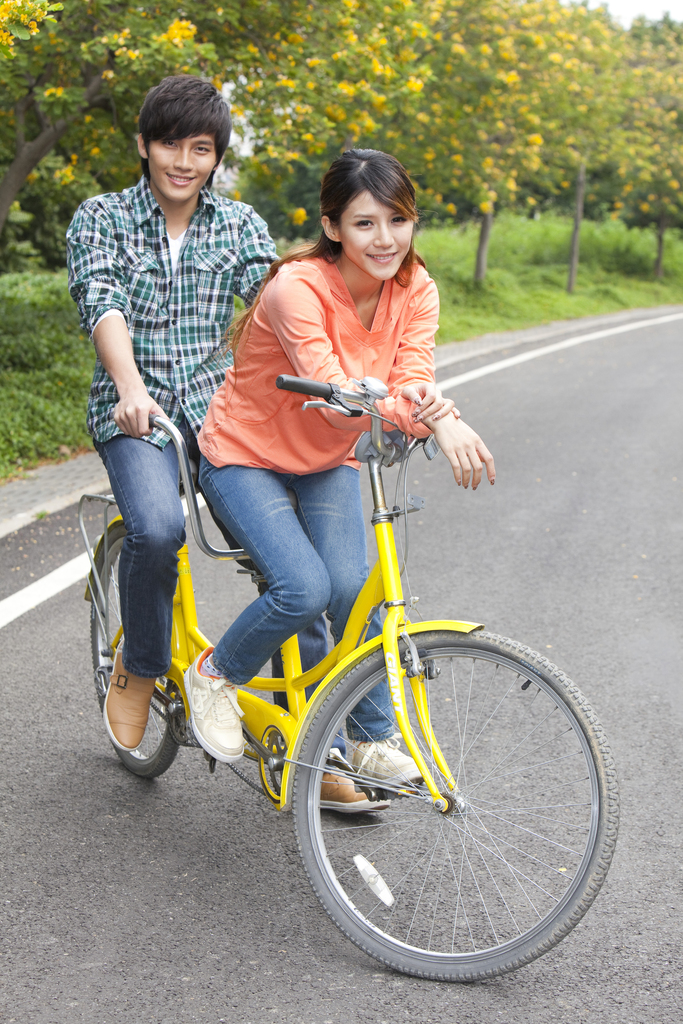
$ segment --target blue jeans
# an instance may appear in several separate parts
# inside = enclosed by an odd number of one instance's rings
[[[215,467],[202,456],[200,466],[200,480],[203,492],[230,533],[247,552],[267,581],[268,589],[240,614],[215,647],[213,662],[231,682],[245,686],[287,638],[307,628],[325,611],[336,643],[341,639],[351,608],[368,574],[364,521],[360,495],[359,472],[345,465],[325,472],[299,476],[263,469],[237,466]],[[349,737],[357,741],[380,740],[392,736],[396,729],[387,682],[382,682],[360,701],[346,725]],[[374,616],[367,638],[375,637],[382,631],[378,615]],[[287,495],[287,487],[295,492],[299,506],[295,513]]]
[[[151,678],[166,674],[171,664],[171,639],[173,603],[177,580],[177,552],[185,542],[185,520],[178,489],[178,462],[174,445],[169,442],[163,450],[148,442],[125,435],[118,435],[104,443],[94,442],[108,473],[112,490],[127,530],[119,561],[119,589],[125,645],[123,653],[124,667],[133,674]],[[308,668],[319,662],[328,650],[322,620],[299,638],[303,665]],[[184,420],[180,428],[186,442],[190,458],[198,464],[200,456],[193,431]],[[209,509],[230,547],[238,546],[215,516],[209,504]]]

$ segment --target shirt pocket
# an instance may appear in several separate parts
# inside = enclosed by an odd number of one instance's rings
[[[235,249],[220,248],[216,249],[195,249],[192,258],[197,279],[196,292],[199,316],[203,319],[219,322],[226,327],[231,315],[235,269],[238,262],[238,255]]]
[[[158,291],[161,268],[156,257],[153,252],[146,250],[141,251],[131,248],[123,248],[122,254],[129,290],[129,294],[133,319],[145,321],[158,319]]]

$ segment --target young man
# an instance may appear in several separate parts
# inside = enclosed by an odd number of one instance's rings
[[[138,747],[146,727],[155,679],[169,670],[173,599],[177,578],[177,552],[185,540],[184,517],[178,491],[178,469],[175,449],[163,432],[149,429],[149,414],[164,414],[183,432],[191,456],[198,460],[197,437],[214,391],[223,382],[228,359],[222,341],[233,316],[235,293],[249,305],[276,253],[265,223],[250,207],[217,196],[208,190],[230,140],[231,122],[228,106],[214,86],[193,76],[168,77],[148,93],[140,113],[138,145],[144,175],[134,188],[89,199],[78,208],[67,234],[70,293],[79,306],[82,326],[92,336],[98,357],[89,397],[88,426],[106,469],[128,533],[120,556],[119,581],[124,647],[117,651],[103,716],[111,740],[122,750]],[[239,710],[230,693],[208,693],[204,708],[193,707],[193,723],[198,739],[227,762],[243,755]],[[320,624],[304,640],[306,664],[314,665],[327,650]]]

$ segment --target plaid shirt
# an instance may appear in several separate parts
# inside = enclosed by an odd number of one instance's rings
[[[90,336],[100,315],[113,308],[123,313],[132,339],[135,361],[149,394],[177,426],[185,415],[196,434],[200,429],[214,391],[223,381],[232,354],[221,350],[223,337],[233,317],[235,293],[249,305],[254,298],[262,278],[277,254],[265,222],[248,206],[222,198],[203,188],[185,237],[174,277],[172,273],[165,218],[144,176],[134,188],[89,199],[77,209],[67,233],[69,291],[78,305],[82,326]],[[120,396],[98,359],[88,402],[88,430],[101,443],[120,433],[111,416]],[[147,439],[162,448],[170,439],[159,430]]]

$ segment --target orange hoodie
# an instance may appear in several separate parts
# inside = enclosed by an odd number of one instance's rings
[[[389,384],[389,397],[378,405],[383,414],[412,436],[426,436],[430,430],[409,418],[414,405],[399,395],[406,384],[434,380],[434,335],[438,327],[439,303],[436,286],[423,267],[416,265],[410,285],[404,289],[393,280],[385,281],[371,330],[365,329],[338,268],[321,259],[285,263],[264,290],[251,325],[238,350],[236,364],[227,371],[225,382],[213,396],[199,440],[199,448],[214,466],[240,465],[302,475],[323,471],[343,464],[358,467],[352,453],[360,433],[369,428],[369,417],[343,421],[344,430],[333,426],[332,417],[342,415],[300,409],[306,397],[277,389],[274,382],[281,373],[338,384],[342,388],[355,389],[351,378],[375,377]]]

